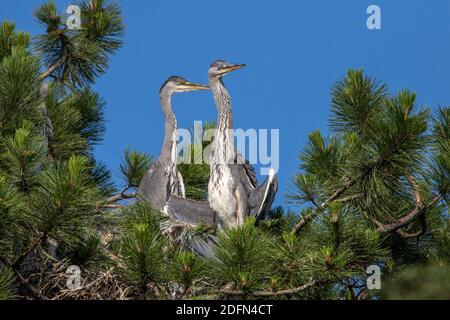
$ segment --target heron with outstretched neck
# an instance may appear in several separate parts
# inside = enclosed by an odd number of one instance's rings
[[[174,76],[167,79],[162,86],[160,90],[160,96],[161,106],[165,121],[165,127],[164,138],[160,156],[151,166],[141,181],[139,188],[139,194],[147,201],[159,210],[164,211],[168,200],[171,195],[179,196],[185,198],[185,190],[182,177],[177,168],[177,159],[178,155],[177,144],[178,135],[177,134],[177,121],[172,109],[171,99],[175,93],[186,92],[198,90],[209,90],[208,86],[192,83],[181,77]]]
[[[248,216],[255,216],[257,220],[263,219],[266,212],[270,209],[278,189],[278,180],[273,169],[269,170],[269,176],[261,186],[257,186],[253,170],[249,165],[244,163],[241,155],[237,153],[234,143],[232,109],[231,98],[223,82],[223,77],[231,72],[243,68],[244,64],[232,64],[218,59],[211,65],[208,72],[209,86],[212,91],[218,114],[217,131],[213,141],[210,165],[210,178],[208,186],[208,198],[209,204],[216,214],[219,222],[225,227],[241,225]]]

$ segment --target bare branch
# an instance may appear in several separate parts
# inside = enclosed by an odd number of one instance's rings
[[[305,226],[308,223],[315,218],[318,214],[317,210],[316,212],[302,216],[302,218],[299,223],[296,224],[293,230],[294,235],[298,235],[300,232]]]
[[[223,294],[228,295],[233,295],[237,296],[246,295],[248,294],[255,297],[273,297],[287,295],[291,294],[295,294],[305,290],[316,285],[317,281],[313,280],[299,287],[295,288],[276,291],[258,291],[250,293],[245,292],[240,290],[236,290],[222,289],[217,292]]]
[[[408,224],[422,215],[425,214],[426,210],[434,206],[442,199],[442,195],[440,194],[435,197],[427,206],[421,206],[417,207],[411,211],[411,212],[399,219],[389,224],[385,225],[381,224],[379,227],[379,231],[382,232],[386,233],[398,230]]]
[[[104,206],[103,207],[103,208],[108,209],[122,209],[126,207],[127,206],[122,205],[112,204],[108,204]]]
[[[346,197],[340,198],[342,199],[338,199],[335,201],[342,203],[349,202],[351,201],[359,198],[362,197],[362,194],[354,194],[356,195],[351,195]]]
[[[99,209],[103,208],[110,209],[117,209],[122,208],[125,206],[121,205],[115,203],[124,200],[133,199],[137,197],[139,195],[136,193],[125,193],[131,188],[128,186],[125,188],[119,193],[110,197],[104,202],[98,203],[97,208]]]
[[[385,233],[396,232],[401,236],[407,238],[412,238],[420,236],[426,232],[426,220],[420,217],[424,216],[428,209],[433,207],[439,203],[444,195],[440,194],[435,196],[429,204],[425,206],[420,202],[421,206],[414,208],[411,212],[399,219],[388,224],[383,224],[373,218],[368,217],[367,213],[363,212],[364,216],[371,221],[377,226],[379,232]],[[399,229],[405,226],[410,223],[417,218],[421,218],[422,226],[422,230],[418,232],[413,234],[409,234],[400,230]]]
[[[51,76],[53,76],[53,74],[56,70],[62,66],[68,61],[69,55],[67,51],[65,51],[63,55],[51,66],[40,75],[39,78],[41,81]]]
[[[423,203],[418,184],[416,178],[413,176],[409,176],[408,179],[412,187],[414,192],[414,196],[416,205],[416,207],[419,207],[423,206]]]
[[[111,204],[119,201],[124,200],[135,198],[137,197],[137,193],[133,193],[127,194],[123,193],[119,193],[119,194],[113,196],[106,200],[107,205],[108,204]]]
[[[323,202],[321,204],[317,206],[317,210],[315,212],[302,217],[301,221],[295,225],[292,232],[296,235],[298,235],[305,225],[316,217],[320,211],[320,210],[325,208],[330,202],[334,201],[338,198],[353,185],[355,181],[353,180],[347,180],[338,190]]]

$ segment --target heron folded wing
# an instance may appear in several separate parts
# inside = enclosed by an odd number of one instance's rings
[[[198,224],[202,223],[212,225],[216,223],[215,214],[214,210],[210,207],[208,202],[204,201],[197,201],[183,198],[172,195],[169,199],[165,208],[166,213],[171,217],[186,223],[193,224]]]
[[[254,168],[249,162],[248,160],[245,160],[241,153],[238,151],[236,151],[236,163],[239,167],[240,180],[244,185],[247,191],[248,192],[249,192],[256,188],[258,184],[256,174]]]
[[[148,202],[157,208],[161,210],[164,206],[166,202],[168,193],[170,192],[168,185],[168,176],[164,173],[164,169],[159,162],[158,160],[153,163],[147,172],[144,176],[141,181],[138,189],[138,193]]]
[[[270,210],[278,190],[278,178],[272,171],[271,173],[264,183],[252,192],[250,194],[248,199],[250,210],[250,215],[256,217],[257,221],[263,220],[267,211]]]
[[[212,235],[206,235],[203,239],[195,238],[192,244],[192,250],[193,250],[198,254],[203,257],[208,257],[210,258],[214,256],[214,249],[218,242],[218,238],[216,236]]]

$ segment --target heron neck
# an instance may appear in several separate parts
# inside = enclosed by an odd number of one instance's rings
[[[215,79],[210,81],[210,85],[218,112],[218,129],[220,130],[233,129],[231,98],[221,78],[217,80]]]
[[[161,157],[173,164],[175,164],[176,160],[177,148],[177,124],[175,116],[172,110],[171,103],[171,95],[161,95],[161,105],[162,109],[165,119],[165,126],[164,139],[162,148],[161,153]]]
[[[232,111],[231,98],[221,79],[217,80],[210,80],[210,85],[218,112],[218,123],[216,136],[213,143],[214,155],[211,163],[222,164],[227,164],[234,159],[234,137],[233,130]]]

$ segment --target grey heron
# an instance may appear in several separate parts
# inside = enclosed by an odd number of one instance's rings
[[[176,166],[178,153],[177,148],[177,122],[171,106],[171,98],[175,93],[192,91],[197,90],[209,90],[208,86],[192,83],[181,77],[174,76],[167,79],[162,86],[160,90],[160,98],[162,111],[165,119],[165,130],[163,143],[160,156],[152,165],[141,181],[139,188],[139,194],[156,208],[163,211],[170,196],[174,195],[185,198],[185,192],[182,178]]]
[[[217,133],[213,141],[210,169],[210,178],[208,186],[208,199],[210,206],[217,216],[217,220],[225,227],[241,225],[248,216],[254,216],[259,220],[263,218],[266,211],[270,209],[278,189],[278,180],[273,169],[270,170],[268,177],[262,185],[258,187],[255,182],[255,178],[250,166],[244,164],[240,155],[236,152],[234,144],[231,98],[223,82],[223,76],[233,71],[243,68],[244,64],[232,64],[219,60],[211,64],[208,72],[209,86],[213,94],[218,113]]]

